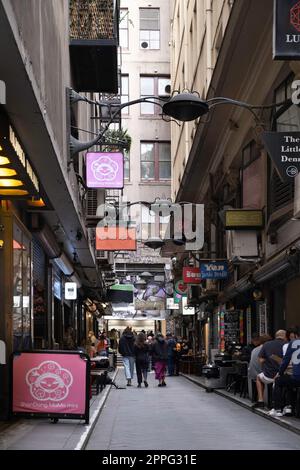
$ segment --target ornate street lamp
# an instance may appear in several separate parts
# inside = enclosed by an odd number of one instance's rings
[[[86,142],[82,142],[72,136],[70,138],[70,147],[71,161],[68,163],[72,163],[72,156],[79,152],[86,150],[95,145],[102,144],[105,134],[108,130],[110,125],[123,108],[142,103],[150,103],[154,104],[162,109],[162,118],[171,118],[177,121],[185,122],[192,121],[205,115],[216,106],[228,104],[241,107],[251,112],[258,126],[261,120],[255,110],[275,107],[284,103],[279,103],[266,106],[255,106],[245,102],[224,97],[216,97],[208,100],[204,100],[200,97],[199,93],[195,91],[184,90],[181,92],[175,90],[170,98],[166,98],[155,96],[148,96],[120,104],[113,102],[91,100],[86,97],[79,94],[73,90],[69,88],[69,96],[71,105],[81,101],[107,109],[110,118],[94,139]]]

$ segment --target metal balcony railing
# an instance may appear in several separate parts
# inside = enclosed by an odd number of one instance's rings
[[[119,21],[119,0],[70,0],[70,40],[89,40],[112,39],[118,39]]]

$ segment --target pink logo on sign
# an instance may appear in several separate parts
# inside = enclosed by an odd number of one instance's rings
[[[52,353],[22,353],[15,356],[13,362],[13,412],[32,413],[68,413],[76,415],[85,413],[86,405],[86,385],[87,361],[83,358],[76,354]]]
[[[29,370],[26,376],[26,383],[30,388],[30,392],[33,398],[43,401],[45,400],[58,401],[63,400],[68,396],[69,388],[73,382],[73,376],[68,370],[61,367],[57,362],[51,361],[46,361],[41,363],[38,367]]]
[[[91,188],[112,188],[114,189],[123,188],[124,184],[123,153],[87,153],[86,159],[87,173],[87,186]]]

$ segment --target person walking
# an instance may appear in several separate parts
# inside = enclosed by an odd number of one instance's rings
[[[176,346],[176,342],[171,333],[167,333],[166,335],[167,347],[168,355],[167,366],[168,372],[168,376],[173,376],[174,374],[174,360],[175,352],[174,350]]]
[[[134,345],[134,350],[136,365],[136,369],[138,385],[138,388],[142,388],[141,387],[142,382],[144,378],[144,383],[145,387],[148,387],[147,376],[149,364],[149,347],[146,341],[146,337],[144,333],[139,333],[136,338]]]
[[[167,361],[168,357],[168,347],[163,335],[161,333],[157,333],[152,348],[152,353],[155,364],[155,379],[159,381],[158,387],[166,386],[165,378]]]
[[[134,367],[135,359],[134,346],[135,338],[133,333],[130,327],[126,327],[120,339],[119,344],[119,349],[118,347],[119,352],[123,357],[123,362],[125,375],[127,382],[127,386],[131,386],[134,373]]]

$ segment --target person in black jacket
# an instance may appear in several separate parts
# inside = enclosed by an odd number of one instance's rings
[[[149,345],[145,342],[146,338],[145,334],[141,333],[137,335],[137,337],[134,346],[134,350],[136,362],[136,369],[138,384],[138,388],[141,388],[141,385],[143,378],[145,387],[148,387],[147,376],[148,369],[149,365]]]
[[[119,349],[118,347],[119,352],[123,357],[123,361],[125,376],[127,380],[127,386],[131,386],[131,382],[133,378],[134,372],[135,355],[134,350],[134,346],[135,338],[132,332],[130,327],[126,327],[126,329],[124,330],[119,342]]]
[[[167,343],[164,338],[164,337],[161,333],[157,333],[156,338],[153,344],[152,348],[152,352],[153,358],[155,362],[155,377],[159,382],[158,387],[166,386],[165,380],[166,368],[168,357],[168,347]]]

